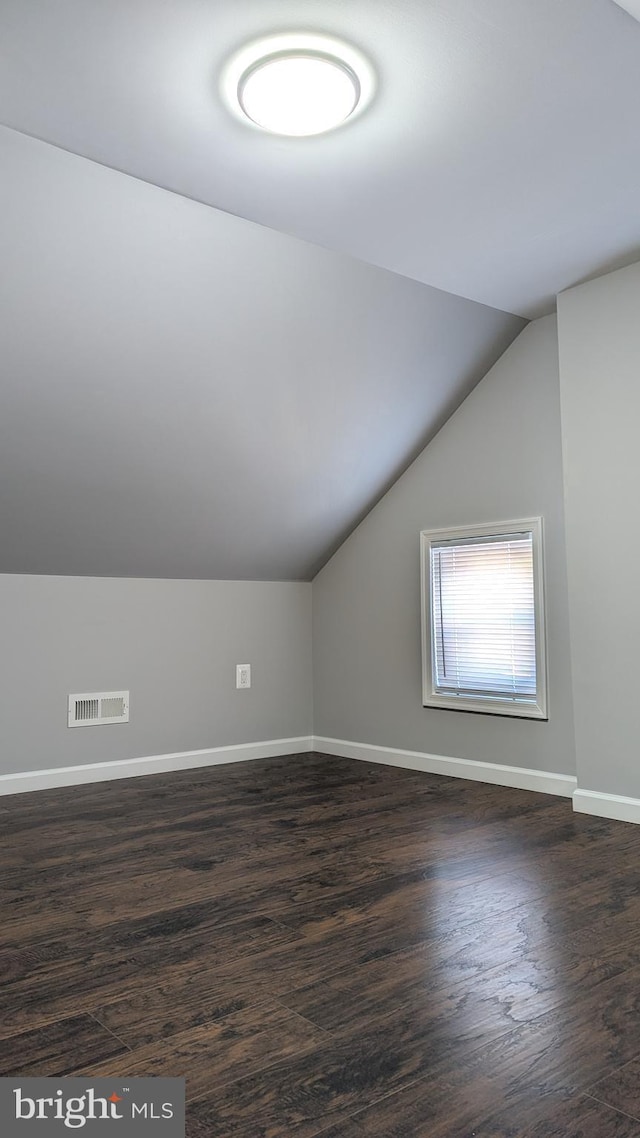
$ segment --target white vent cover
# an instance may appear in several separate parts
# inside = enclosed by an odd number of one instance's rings
[[[118,692],[88,693],[73,694],[69,696],[68,705],[68,726],[72,727],[129,722],[129,690]]]

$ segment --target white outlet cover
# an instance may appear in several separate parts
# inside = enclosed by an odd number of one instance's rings
[[[238,664],[236,667],[236,689],[247,689],[251,687],[251,664]]]

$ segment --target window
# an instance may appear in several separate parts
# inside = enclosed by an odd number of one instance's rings
[[[421,536],[423,615],[423,705],[523,717],[546,718],[546,665],[541,518],[449,530],[424,531]]]

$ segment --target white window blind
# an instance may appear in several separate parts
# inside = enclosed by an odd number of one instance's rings
[[[536,623],[532,532],[524,532],[431,543],[430,552],[433,691],[445,695],[466,694],[470,697],[535,703],[537,692],[536,657]]]

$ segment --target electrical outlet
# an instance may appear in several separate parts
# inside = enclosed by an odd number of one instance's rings
[[[247,689],[251,687],[251,664],[238,664],[236,667],[236,689]]]

